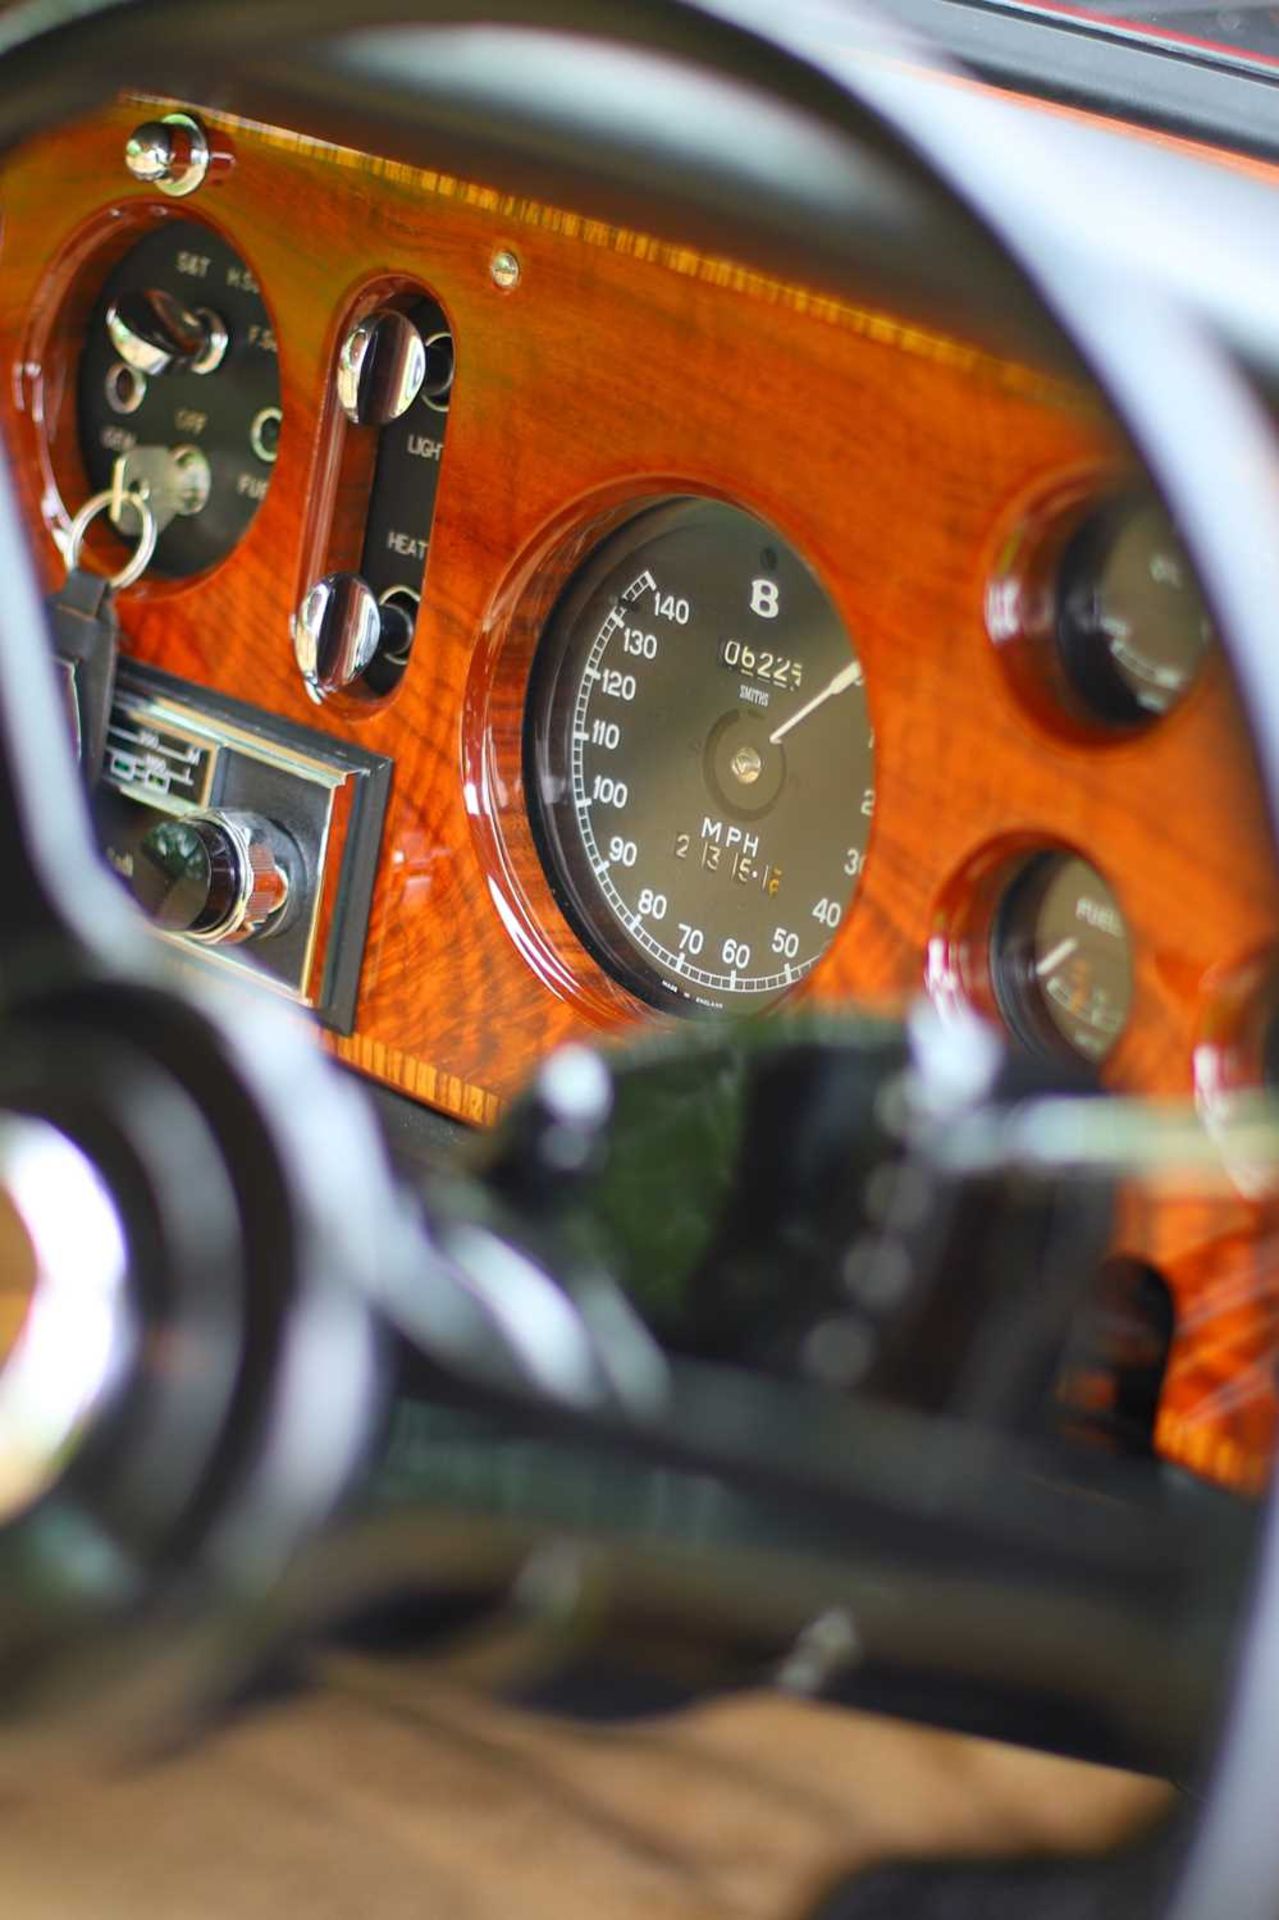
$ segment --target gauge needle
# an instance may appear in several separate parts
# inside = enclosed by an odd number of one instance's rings
[[[1078,946],[1078,938],[1068,937],[1060,942],[1036,964],[1035,971],[1036,975],[1041,977],[1051,973],[1075,952]]]
[[[770,744],[777,745],[784,736],[831,698],[841,693],[862,680],[862,669],[859,662],[852,661],[832,678],[830,682],[769,736]]]

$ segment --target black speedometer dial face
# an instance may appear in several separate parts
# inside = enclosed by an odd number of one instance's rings
[[[526,720],[525,771],[535,834],[553,888],[577,936],[616,979],[653,1005],[757,1008],[796,984],[828,948],[847,912],[862,868],[873,810],[873,747],[860,662],[835,606],[805,561],[767,524],[720,501],[680,499],[642,513],[602,543],[571,580],[546,626],[535,661]]]

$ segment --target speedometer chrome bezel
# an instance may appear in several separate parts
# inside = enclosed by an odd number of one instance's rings
[[[525,780],[525,723],[534,662],[550,614],[590,555],[628,522],[673,500],[693,498],[723,502],[765,522],[800,553],[829,590],[839,575],[838,556],[823,539],[821,526],[789,496],[765,490],[727,489],[703,471],[659,470],[610,479],[565,501],[559,513],[537,524],[492,589],[468,670],[458,745],[462,793],[475,850],[492,910],[526,969],[527,993],[521,999],[510,982],[504,1019],[535,1034],[539,1050],[588,1029],[607,1030],[679,1015],[672,997],[655,1006],[606,969],[576,932],[551,884],[534,835]],[[854,970],[846,925],[825,957],[773,1005],[789,1006],[847,992]],[[831,594],[848,631],[865,639],[863,611],[845,595]],[[866,865],[872,871],[879,820],[871,819]],[[872,727],[875,703],[873,686],[867,696]]]

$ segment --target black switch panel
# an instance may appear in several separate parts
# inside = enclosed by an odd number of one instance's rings
[[[452,336],[442,310],[434,300],[424,297],[408,311],[427,348],[428,376],[422,392],[404,414],[380,429],[361,565],[361,574],[379,600],[396,590],[415,598],[420,593],[434,516],[452,382]]]

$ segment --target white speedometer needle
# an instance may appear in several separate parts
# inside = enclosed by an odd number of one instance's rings
[[[854,660],[834,676],[829,683],[769,736],[771,744],[776,745],[793,729],[830,699],[861,682],[863,675],[860,663]]]
[[[1069,937],[1060,942],[1035,965],[1035,974],[1042,977],[1051,973],[1075,952],[1078,946],[1078,939]]]

